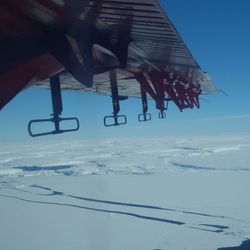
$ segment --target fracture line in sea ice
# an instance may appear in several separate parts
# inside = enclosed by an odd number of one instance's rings
[[[65,203],[54,202],[42,201],[27,199],[25,199],[17,196],[1,195],[0,193],[0,197],[2,197],[19,200],[22,201],[32,203],[43,204],[50,205],[63,206],[81,209],[92,211],[101,212],[111,214],[116,214],[129,216],[148,220],[155,221],[172,224],[177,225],[183,225],[186,223],[179,221],[166,219],[164,218],[155,217],[151,216],[147,216],[135,213],[129,212],[120,211],[114,210],[103,209],[91,207],[77,205],[73,204]]]

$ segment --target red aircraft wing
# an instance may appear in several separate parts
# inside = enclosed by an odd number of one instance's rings
[[[110,95],[112,87],[110,83],[110,72],[115,71],[120,96],[128,96],[141,97],[141,91],[147,92],[148,96],[155,100],[157,109],[164,109],[164,100],[173,100],[180,110],[187,108],[199,107],[199,94],[204,93],[211,93],[217,91],[208,75],[204,73],[190,52],[157,0],[88,0],[21,0],[10,0],[0,2],[0,34],[1,40],[0,51],[1,55],[0,62],[0,109],[5,105],[18,93],[25,88],[34,85],[42,87],[48,87],[50,77],[59,73],[61,77],[61,89],[67,89],[91,92]]]

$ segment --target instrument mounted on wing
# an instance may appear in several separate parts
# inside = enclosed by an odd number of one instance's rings
[[[137,117],[139,122],[149,121],[152,117],[148,110],[147,99],[153,100],[159,112],[158,119],[166,118],[166,100],[172,100],[180,111],[187,109],[200,108],[199,96],[203,94],[216,93],[217,90],[208,74],[203,71],[185,44],[172,23],[160,5],[159,0],[131,0],[127,2],[119,0],[110,1],[82,0],[75,1],[63,0],[54,1],[50,0],[10,0],[0,2],[0,35],[1,39],[0,48],[0,110],[21,91],[30,86],[45,88],[51,87],[51,93],[56,92],[53,87],[58,85],[52,80],[55,75],[63,75],[60,80],[62,89],[95,93],[112,96],[113,115],[104,117],[104,125],[108,127],[127,124],[127,116],[119,114],[121,96],[142,98],[142,112]],[[34,120],[29,123],[29,133],[33,136],[73,131],[80,129],[78,118],[61,118],[60,98],[52,98],[53,110],[52,119],[44,119]],[[32,126],[39,122],[54,124],[55,130],[38,134],[33,133]],[[72,120],[77,124],[74,128],[63,131],[60,127],[60,122]],[[59,104],[59,108],[53,107]]]
[[[79,130],[80,124],[78,118],[74,117],[65,118],[61,118],[60,116],[63,110],[61,93],[60,80],[59,75],[55,75],[55,76],[50,77],[50,83],[51,93],[52,103],[53,113],[51,114],[52,118],[48,119],[37,119],[31,120],[28,124],[28,131],[30,135],[30,136],[35,137],[53,134],[61,134],[61,133],[77,131]],[[50,122],[54,124],[54,130],[47,132],[34,133],[32,130],[32,126],[35,124],[46,123],[50,123]],[[74,127],[76,128],[64,129],[60,128],[60,124],[64,121],[75,121],[76,126]]]

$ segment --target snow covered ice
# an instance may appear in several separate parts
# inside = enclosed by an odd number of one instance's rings
[[[180,249],[195,250],[216,250],[223,247],[239,246],[242,242],[250,238],[250,165],[249,161],[250,145],[250,136],[209,136],[205,137],[136,139],[115,139],[45,142],[38,142],[22,144],[4,144],[0,146],[0,249],[8,250],[23,249],[65,249],[152,250]]]

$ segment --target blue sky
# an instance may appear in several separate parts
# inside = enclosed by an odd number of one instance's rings
[[[154,102],[149,102],[150,110],[153,120],[146,123],[137,123],[137,115],[141,110],[141,104],[139,99],[131,99],[121,103],[121,114],[126,114],[128,118],[128,125],[110,128],[103,127],[103,116],[111,113],[111,97],[71,92],[63,92],[64,111],[62,117],[77,116],[82,124],[79,132],[36,139],[30,138],[27,132],[27,124],[30,119],[41,118],[48,118],[51,112],[50,91],[33,88],[26,90],[21,93],[0,112],[0,140],[4,142],[19,140],[29,141],[34,140],[72,139],[122,137],[145,137],[182,135],[186,136],[214,134],[250,134],[250,79],[249,75],[250,69],[250,34],[249,30],[250,24],[250,1],[246,0],[171,0],[160,1],[168,15],[192,53],[202,68],[210,74],[218,88],[226,92],[228,96],[222,94],[212,95],[202,97],[201,110],[185,110],[181,114],[172,103],[167,115],[167,119],[161,121],[157,118],[158,112],[154,107]]]

